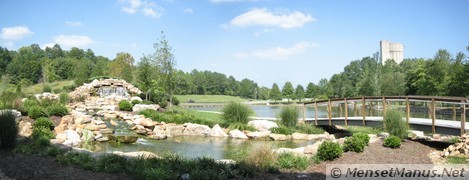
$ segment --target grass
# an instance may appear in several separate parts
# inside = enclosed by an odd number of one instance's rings
[[[187,103],[192,100],[193,102],[198,103],[219,103],[238,102],[247,102],[248,100],[236,96],[218,95],[176,95],[176,96],[182,104],[183,103]]]
[[[22,92],[28,94],[35,94],[42,93],[44,85],[44,84],[41,83],[26,87],[22,87]],[[50,86],[52,90],[57,89],[61,89],[65,86],[71,85],[74,83],[73,80],[66,80],[64,81],[57,81],[47,84]],[[8,91],[11,92],[15,92],[16,90],[16,85],[10,84],[0,83],[0,93]]]
[[[225,127],[225,123],[222,119],[220,114],[211,113],[203,112],[199,112],[192,110],[187,110],[182,108],[174,107],[168,111],[163,113],[158,112],[154,110],[146,110],[139,112],[146,117],[158,122],[162,121],[168,123],[174,123],[178,124],[191,123],[207,125],[207,126],[212,127],[216,124]]]
[[[357,133],[372,134],[378,134],[384,132],[379,128],[371,127],[355,126],[350,126],[346,127],[346,130],[352,133],[353,134]]]
[[[469,157],[458,157],[452,156],[447,158],[447,162],[450,164],[468,164],[469,162]]]

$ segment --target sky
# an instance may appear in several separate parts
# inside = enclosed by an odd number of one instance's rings
[[[342,72],[344,67],[352,61],[370,56],[379,51],[379,41],[384,40],[404,44],[404,58],[432,58],[439,49],[445,49],[454,55],[459,52],[469,53],[464,48],[469,45],[469,0],[268,0],[69,0],[0,0],[0,46],[13,50],[33,44],[38,44],[43,48],[58,44],[65,50],[75,47],[94,50],[95,54],[114,59],[117,53],[124,52],[130,53],[137,63],[144,55],[155,53],[153,44],[159,40],[162,30],[173,50],[177,64],[176,68],[189,72],[194,69],[214,71],[233,76],[239,81],[247,77],[262,86],[271,88],[274,82],[282,86],[287,81],[305,86],[310,82],[317,83],[323,78],[329,78],[334,74]]]

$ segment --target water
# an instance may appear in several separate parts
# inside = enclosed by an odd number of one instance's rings
[[[109,96],[113,96],[128,97],[129,95],[129,94],[126,89],[127,88],[121,87],[117,87],[103,86],[105,87],[101,87],[98,89],[98,93],[101,98]]]
[[[158,140],[139,138],[135,144],[117,144],[113,142],[96,143],[90,146],[84,148],[92,150],[96,152],[107,152],[120,151],[124,152],[145,151],[152,152],[158,155],[169,152],[181,155],[187,158],[208,157],[216,159],[236,159],[236,156],[243,152],[250,152],[255,148],[262,145],[271,146],[275,148],[296,148],[315,143],[312,141],[267,141],[245,140],[228,138],[214,137],[186,136],[179,136],[162,140]]]

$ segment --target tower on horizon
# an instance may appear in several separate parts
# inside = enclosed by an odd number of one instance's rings
[[[380,43],[381,64],[385,65],[383,64],[387,61],[386,60],[392,59],[398,64],[399,64],[403,61],[404,57],[404,47],[403,45],[399,43],[395,43],[387,41],[382,40]]]

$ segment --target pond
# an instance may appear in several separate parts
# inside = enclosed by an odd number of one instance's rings
[[[139,138],[135,144],[118,144],[111,142],[95,143],[91,145],[83,145],[83,148],[92,150],[95,152],[107,152],[120,151],[124,152],[145,151],[152,152],[158,155],[169,152],[184,156],[185,158],[210,157],[216,159],[236,159],[236,157],[243,153],[249,153],[255,148],[262,145],[272,146],[274,149],[279,148],[296,148],[315,143],[312,141],[301,141],[297,140],[283,141],[266,141],[234,139],[230,138],[216,137],[184,136],[180,136],[171,138],[163,140],[156,140],[143,138]]]

